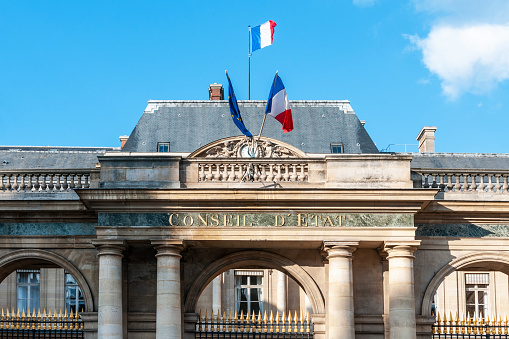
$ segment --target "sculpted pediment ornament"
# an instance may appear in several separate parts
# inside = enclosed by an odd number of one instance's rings
[[[252,157],[257,158],[305,158],[306,156],[304,152],[288,144],[272,138],[262,137],[253,142],[248,137],[242,136],[235,136],[217,140],[208,144],[193,152],[189,157],[192,158],[248,158]]]

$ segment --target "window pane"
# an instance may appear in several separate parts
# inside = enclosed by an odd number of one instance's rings
[[[37,283],[37,284],[39,283],[39,279],[40,275],[37,271],[37,273],[33,272],[34,273],[29,273],[29,282],[32,283]]]
[[[66,282],[64,283],[69,284],[76,284],[76,282],[73,276],[69,274],[66,274],[65,277]]]
[[[241,276],[241,285],[247,285],[248,283],[248,276]]]
[[[20,283],[28,283],[28,274],[30,273],[21,272],[23,273],[18,273],[17,275],[18,277],[17,282]]]
[[[27,308],[27,300],[25,299],[20,299],[18,298],[17,302],[17,306],[19,310],[24,310],[22,309],[26,310]]]
[[[255,288],[251,288],[253,289],[250,289],[250,298],[251,302],[256,302],[260,301],[259,294],[260,289]]]
[[[475,305],[467,305],[466,307],[467,315],[469,314],[471,317],[474,316],[475,312]]]
[[[484,302],[485,292],[481,291],[479,291],[478,294],[478,302],[480,305],[484,304]]]
[[[468,291],[467,289],[466,294],[466,303],[467,305],[471,304],[475,304],[475,292],[473,291]]]
[[[254,302],[256,303],[251,303],[251,315],[253,312],[254,311],[257,316],[258,314],[261,310],[260,305],[258,302]]]
[[[21,299],[27,299],[28,297],[28,286],[18,286],[17,289],[17,296],[18,300]]]
[[[30,299],[35,300],[39,300],[39,298],[40,290],[39,285],[31,285],[29,291]]]
[[[240,301],[242,302],[246,302],[248,301],[247,288],[241,288],[240,291]]]
[[[240,305],[238,312],[241,313],[239,312],[243,311],[243,314],[246,315],[248,314],[248,306],[247,306],[248,304],[244,302],[241,302]]]

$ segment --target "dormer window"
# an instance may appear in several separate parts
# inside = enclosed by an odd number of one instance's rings
[[[331,143],[330,148],[331,146],[331,153],[343,153],[343,144],[341,143]]]
[[[170,142],[159,142],[158,145],[158,152],[169,152],[170,150]]]

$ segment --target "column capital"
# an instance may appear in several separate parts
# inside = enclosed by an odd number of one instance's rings
[[[413,241],[391,242],[385,242],[383,246],[383,251],[387,253],[387,259],[398,257],[404,257],[413,259],[414,258],[413,254],[419,246],[421,242],[420,240],[415,240]]]
[[[92,243],[97,249],[99,251],[98,256],[105,255],[115,255],[123,257],[123,251],[127,249],[127,245],[125,240],[119,239],[97,239],[92,241]]]
[[[359,242],[351,242],[329,241],[324,241],[322,247],[322,254],[328,259],[338,257],[351,257],[353,252],[358,248]]]
[[[155,248],[157,252],[156,257],[159,256],[169,255],[170,256],[179,256],[180,258],[180,253],[184,250],[185,244],[183,240],[179,239],[158,239],[154,240],[151,240],[151,245]]]

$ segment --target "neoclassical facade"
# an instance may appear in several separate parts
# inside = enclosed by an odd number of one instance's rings
[[[120,148],[94,148],[0,147],[0,281],[0,308],[28,307],[67,308],[79,311],[87,338],[195,338],[211,315],[269,315],[299,318],[316,339],[355,338],[431,338],[436,313],[479,314],[504,317],[509,313],[509,238],[509,197],[508,192],[509,156],[504,154],[458,154],[434,153],[434,127],[424,127],[418,137],[421,153],[379,153],[348,101],[292,101],[295,131],[284,135],[274,123],[255,143],[237,135],[225,101],[151,101],[137,125]],[[247,127],[256,126],[265,102],[239,101]]]

